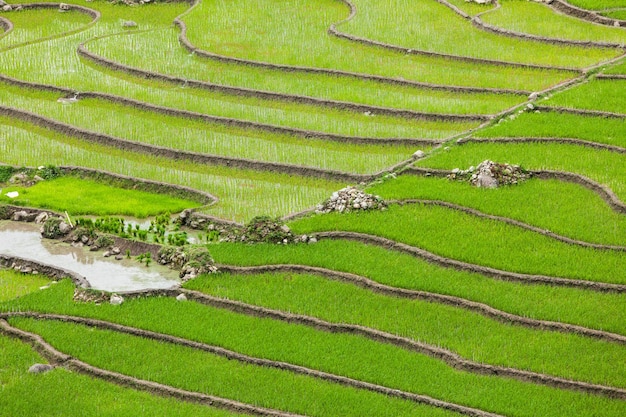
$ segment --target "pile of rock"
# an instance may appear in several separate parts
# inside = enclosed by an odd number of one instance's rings
[[[382,210],[386,209],[386,205],[382,198],[364,192],[355,187],[349,186],[333,193],[331,197],[318,206],[316,210],[317,213],[329,213],[334,211],[342,213],[347,213],[352,211],[365,210]]]
[[[452,173],[448,175],[449,179],[466,181],[467,180],[474,186],[484,188],[495,188],[506,185],[514,185],[531,177],[531,174],[517,165],[513,165],[493,162],[494,161],[486,160],[476,167],[473,166],[466,170],[455,169]]]
[[[86,303],[90,303],[101,304],[110,300],[109,294],[104,291],[87,289],[77,287],[74,291],[73,300],[77,302]]]
[[[157,262],[163,265],[169,265],[174,268],[180,268],[179,276],[183,282],[194,278],[202,274],[214,273],[218,270],[207,248],[203,246],[185,247],[164,246],[160,250],[157,256]]]

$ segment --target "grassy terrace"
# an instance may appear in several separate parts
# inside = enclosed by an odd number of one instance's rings
[[[221,167],[213,167],[126,152],[121,150],[87,143],[31,126],[24,126],[27,130],[13,126],[0,125],[0,131],[7,139],[0,143],[0,151],[4,156],[3,162],[14,165],[38,166],[44,162],[60,165],[70,162],[76,165],[105,170],[131,176],[188,186],[219,196],[221,202],[209,209],[211,214],[224,218],[242,221],[260,214],[278,215],[287,212],[298,211],[311,206],[343,185],[327,181],[283,175],[268,172],[264,173]],[[33,147],[31,143],[37,143],[37,147]]]
[[[589,242],[611,245],[626,245],[626,220],[623,215],[615,212],[595,193],[579,185],[553,180],[532,180],[518,185],[497,190],[487,190],[474,188],[468,184],[441,178],[404,175],[396,179],[373,185],[368,191],[389,200],[418,199],[443,201],[478,210],[484,213],[521,221],[571,238]]]
[[[62,13],[55,9],[48,9],[30,10],[26,9],[12,14],[6,17],[13,23],[14,27],[10,34],[6,36],[0,36],[0,51],[13,47],[41,39],[59,35],[70,31],[77,30],[87,25],[91,22],[92,18],[82,13],[72,10]]]
[[[580,174],[607,186],[613,190],[622,201],[626,201],[626,188],[622,180],[624,174],[623,155],[606,150],[594,150],[575,145],[530,143],[507,144],[491,143],[481,144],[469,143],[461,146],[451,147],[449,151],[439,152],[431,158],[418,162],[419,166],[425,167],[447,169],[459,168],[466,169],[488,159],[507,162],[520,165],[527,169],[535,169],[558,170]]]
[[[125,215],[140,218],[144,218],[165,213],[178,213],[185,209],[200,206],[198,202],[190,201],[159,194],[119,188],[96,181],[70,177],[64,177],[41,182],[31,187],[8,186],[3,188],[4,193],[15,191],[19,192],[19,197],[10,199],[4,195],[0,195],[0,203],[46,208],[60,212],[67,211],[73,215],[86,215],[90,214],[102,216],[113,215]],[[72,195],[72,199],[68,200],[66,195]]]
[[[568,67],[586,66],[615,55],[616,51],[597,49],[585,50],[569,47],[557,46],[512,38],[507,38],[480,30],[445,6],[435,1],[420,2],[420,7],[412,7],[412,2],[405,0],[388,0],[381,2],[369,0],[358,0],[353,2],[357,8],[357,17],[350,22],[339,26],[339,29],[355,35],[416,49],[479,58],[544,65]],[[590,40],[601,39],[605,40],[611,36],[620,40],[626,39],[626,32],[603,27],[597,28],[587,23],[573,24],[569,19],[564,23],[559,21],[559,16],[547,9],[544,13],[542,8],[520,9],[520,4],[531,6],[529,2],[503,1],[501,9],[484,15],[484,21],[527,33],[534,33],[534,27],[524,27],[524,23],[532,19],[519,19],[520,13],[529,13],[539,18],[535,21],[548,27],[561,23],[552,32],[540,33],[545,36],[562,37],[568,39],[576,39],[580,36],[595,36]],[[513,21],[522,27],[511,27],[500,24]],[[490,17],[497,14],[500,19]],[[584,31],[584,35],[579,35],[579,31]],[[579,60],[581,54],[586,58]],[[564,28],[568,31],[563,33]]]
[[[626,80],[615,80],[595,79],[581,85],[574,89],[564,91],[557,94],[541,104],[587,110],[605,111],[617,113],[626,113],[626,105],[620,99],[626,91]],[[614,124],[613,129],[618,129],[617,124],[620,120],[608,120],[604,119],[606,122]],[[603,133],[602,137],[606,136]]]
[[[115,183],[67,177],[46,180],[31,187],[3,182],[0,203],[44,207],[71,214],[148,216],[195,207],[205,214],[246,224],[255,216],[279,217],[316,206],[350,181],[314,178],[312,169],[367,175],[409,160],[417,149],[415,167],[462,170],[486,160],[582,175],[607,187],[626,203],[624,153],[603,145],[626,148],[625,118],[530,110],[533,105],[625,113],[624,81],[595,78],[595,73],[626,74],[624,59],[608,64],[624,50],[557,45],[489,33],[435,0],[353,0],[357,12],[350,21],[348,3],[335,0],[204,0],[193,7],[188,3],[150,2],[132,7],[99,0],[74,3],[102,14],[95,23],[86,14],[46,9],[0,12],[15,28],[0,40],[0,163],[16,166],[73,165],[192,188],[218,197],[217,203],[198,208],[197,202],[117,188]],[[358,187],[385,200],[437,200],[457,207],[423,203],[391,204],[387,210],[310,215],[286,222],[293,234],[351,230],[371,237],[361,242],[334,236],[309,244],[251,244],[219,242],[215,229],[184,232],[206,236],[211,257],[222,266],[274,266],[273,272],[204,274],[183,284],[190,302],[163,296],[126,297],[123,305],[74,301],[75,286],[68,279],[49,286],[49,278],[0,268],[0,313],[15,327],[33,332],[64,353],[95,367],[193,392],[305,416],[460,416],[457,406],[507,417],[620,417],[626,415],[626,308],[626,294],[607,284],[626,285],[626,258],[622,249],[592,249],[592,245],[626,246],[625,216],[588,187],[558,180],[531,179],[516,186],[485,189],[434,177],[398,173]],[[231,416],[232,412],[114,384],[115,380],[69,371],[71,361],[42,376],[26,372],[33,363],[47,361],[26,344],[9,337],[2,321],[0,335],[0,416],[43,415],[174,415]],[[535,35],[582,41],[625,42],[626,29],[597,25],[556,13],[549,6],[517,0],[501,0],[501,7],[449,0],[452,5],[493,25]],[[198,49],[232,58],[319,69],[315,73],[227,62],[191,54],[179,44],[180,29],[171,23],[179,16],[186,24],[189,41]],[[624,1],[570,0],[573,4],[613,16],[626,15]],[[498,138],[577,139],[595,144],[539,142],[524,143],[456,142],[465,137],[480,140]],[[73,128],[152,147],[151,152],[98,144],[94,135],[80,136]],[[574,280],[578,287],[509,280],[515,272]],[[47,318],[14,317],[17,312],[60,314],[105,321],[88,325]],[[244,158],[257,162],[308,166],[306,174],[284,174],[268,166],[234,164]],[[230,158],[229,166],[178,158],[184,151]],[[468,265],[429,262],[415,253],[420,250]],[[123,72],[120,64],[166,76],[170,80]],[[14,84],[9,78],[63,88],[65,92]],[[536,98],[528,95],[576,78],[577,82]],[[414,252],[374,242],[382,237],[414,247]],[[327,33],[333,23],[339,32],[367,39],[360,43]],[[112,62],[110,67],[76,52],[81,43],[89,53]],[[41,118],[27,119],[25,111],[70,127],[42,126]],[[413,50],[400,52],[369,44],[367,40]],[[457,56],[450,58],[428,57],[416,50]],[[482,269],[480,265],[504,271],[502,279]],[[137,337],[137,328],[160,333],[146,337]],[[500,60],[509,64],[480,63],[475,59]],[[15,189],[21,194],[13,201],[4,195]],[[107,331],[105,323],[131,326]],[[599,69],[583,75],[582,69],[600,64]],[[229,350],[229,360],[213,347]],[[137,22],[137,28],[124,27],[124,21]],[[571,381],[558,386],[555,377]]]
[[[531,113],[523,113],[513,122],[508,121],[494,126],[489,129],[478,132],[473,136],[480,138],[572,138],[597,143],[611,145],[626,148],[626,126],[625,119],[600,117],[552,112]],[[545,103],[551,105],[565,106],[572,108],[583,101],[575,98],[580,96],[572,91],[569,97],[558,95]],[[608,109],[611,105],[611,96],[607,94],[604,108]],[[613,102],[617,105],[617,99]]]
[[[568,16],[557,13],[548,6],[543,4],[518,0],[502,0],[500,9],[489,12],[480,17],[485,22],[500,27],[518,32],[559,39],[566,39],[582,41],[607,42],[622,44],[626,44],[626,31],[620,28],[598,25]],[[534,19],[520,19],[519,15],[532,15]]]
[[[0,380],[3,394],[0,398],[0,414],[4,416],[27,415],[41,415],[42,411],[50,415],[61,415],[104,416],[135,415],[145,413],[156,416],[182,416],[193,415],[211,417],[220,417],[235,416],[235,414],[198,405],[182,403],[172,399],[165,399],[84,376],[58,368],[41,379],[38,375],[23,374],[23,369],[29,367],[34,363],[46,362],[28,344],[0,335],[0,350],[4,353],[0,358]],[[50,401],[51,398],[63,399],[71,397],[71,401]]]
[[[266,133],[238,128],[212,125],[198,121],[194,122],[184,118],[160,115],[153,112],[139,110],[95,99],[85,99],[71,105],[62,105],[57,102],[58,95],[49,93],[32,94],[30,98],[12,93],[8,89],[2,91],[1,96],[15,108],[33,112],[84,129],[146,144],[190,152],[227,156],[272,162],[295,164],[355,173],[373,173],[398,163],[409,158],[415,148],[406,146],[359,145],[299,138],[291,136]],[[367,158],[363,158],[363,154],[368,154]]]
[[[481,275],[437,266],[408,255],[361,243],[342,240],[324,240],[315,245],[301,245],[276,248],[268,245],[216,245],[210,249],[217,262],[230,265],[249,266],[281,264],[300,264],[356,274],[388,286],[456,296],[464,299],[481,302],[507,312],[537,319],[560,321],[622,334],[626,334],[623,306],[626,298],[623,294],[600,294],[578,289],[523,284],[494,280]],[[328,257],[327,253],[341,253],[336,257]]]
[[[241,1],[237,3],[204,2],[183,18],[189,27],[188,36],[191,42],[199,48],[223,55],[282,64],[333,68],[440,84],[503,88],[539,90],[564,79],[573,77],[575,73],[482,65],[392,52],[339,39],[328,38],[325,34],[330,24],[345,19],[348,14],[347,7],[339,2],[328,0],[321,2],[285,2],[267,7],[265,0],[255,1]],[[606,51],[588,61],[583,60],[582,65],[615,56],[615,51]],[[440,11],[452,19],[456,18],[446,7]],[[242,15],[243,10],[258,10],[258,13]],[[568,63],[572,65],[580,65],[581,61],[577,59]],[[267,41],[260,43],[257,36],[262,36]],[[555,58],[549,62],[553,65],[559,64]],[[309,54],[299,54],[300,50],[307,50]],[[202,29],[208,27],[215,28],[210,31]],[[283,32],[294,36],[282,36]],[[313,8],[317,13],[309,13]],[[210,18],[220,15],[219,19]]]
[[[492,220],[477,218],[471,215],[442,207],[415,204],[403,206],[392,206],[385,212],[369,212],[346,215],[333,214],[314,216],[289,223],[294,231],[305,234],[324,231],[351,231],[384,237],[428,250],[439,255],[467,262],[509,271],[531,274],[543,274],[552,276],[618,283],[626,283],[626,267],[624,254],[608,252],[572,246],[515,226]]]
[[[480,362],[536,371],[567,378],[619,386],[623,386],[626,382],[623,370],[616,370],[613,364],[625,361],[626,348],[607,342],[601,342],[570,335],[525,329],[497,322],[476,314],[452,307],[416,300],[406,300],[373,293],[350,284],[336,282],[314,275],[288,273],[241,275],[224,274],[207,276],[186,284],[187,288],[198,290],[217,297],[237,300],[278,310],[317,317],[330,322],[358,324],[451,350],[466,358]]]
[[[247,316],[190,302],[180,303],[172,299],[149,299],[131,300],[123,306],[123,314],[111,306],[77,305],[71,302],[72,286],[65,283],[20,301],[20,308],[37,305],[40,310],[63,312],[74,315],[95,317],[215,345],[251,356],[279,360],[404,390],[421,393],[445,400],[485,409],[505,415],[533,416],[538,414],[550,416],[582,415],[583,410],[596,410],[599,416],[616,416],[623,411],[623,402],[491,376],[480,376],[454,370],[437,360],[392,346],[349,335],[331,334],[303,326]],[[91,363],[137,375],[149,375],[155,379],[189,387],[200,385],[203,389],[232,390],[232,383],[225,383],[214,388],[196,380],[196,373],[211,365],[213,370],[202,375],[202,380],[220,378],[219,365],[225,363],[212,355],[120,334],[86,329],[82,326],[54,322],[16,319],[10,321],[22,328],[34,330],[62,351],[69,352]],[[324,410],[328,403],[337,408],[328,410],[325,415],[351,415],[348,404],[358,413],[361,407],[355,400],[367,401],[369,397],[359,390],[340,399],[337,395],[345,391],[336,386],[334,400],[315,401],[316,406],[306,405],[290,396],[263,400],[316,415]],[[267,388],[279,389],[285,382],[292,382],[295,391],[306,382],[306,378],[292,376],[285,372],[265,370],[255,366],[242,366],[235,360],[228,367],[233,379],[245,372],[251,377],[255,375],[273,375],[275,379],[263,381],[248,394],[242,391],[236,395],[257,395],[260,399]],[[364,415],[384,415],[402,412],[399,401],[390,398],[377,404],[393,408],[373,408]],[[174,370],[185,368],[182,362],[193,358],[202,358],[186,377]],[[436,408],[416,409],[414,405],[409,408],[414,415],[438,415]],[[108,338],[109,350],[99,352],[94,349],[100,337]],[[164,358],[172,359],[169,367],[153,366]],[[157,319],[153,316],[155,311],[169,311]],[[162,359],[140,360],[156,353]],[[134,350],[142,348],[144,355],[133,355]],[[441,381],[455,381],[448,385]]]

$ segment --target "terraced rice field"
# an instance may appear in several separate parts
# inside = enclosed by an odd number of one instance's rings
[[[343,416],[618,417],[626,415],[626,6],[625,0],[555,0],[550,3],[503,0],[484,5],[458,0],[196,0],[192,2],[71,2],[13,3],[0,11],[0,207],[10,201],[5,192],[19,190],[20,203],[75,214],[151,216],[190,207],[218,223],[245,224],[257,216],[281,217],[294,235],[314,236],[317,242],[280,244],[213,241],[207,245],[219,272],[200,276],[176,289],[126,295],[123,305],[75,301],[76,283],[0,269],[0,416],[61,415]],[[68,177],[26,188],[5,183],[5,167],[77,167],[136,184],[161,183],[203,197],[185,200],[125,189],[123,203],[107,197],[111,185]],[[531,177],[517,184],[488,189],[446,178],[486,160],[521,166]],[[385,200],[386,210],[316,213],[315,207],[349,184]],[[54,364],[54,370],[40,375],[26,372],[37,362]],[[214,230],[201,230],[208,241]]]

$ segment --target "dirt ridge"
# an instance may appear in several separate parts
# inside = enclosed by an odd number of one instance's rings
[[[486,304],[469,300],[459,297],[424,291],[407,289],[383,284],[360,275],[307,265],[285,264],[279,264],[252,266],[240,266],[217,264],[218,271],[232,274],[245,275],[271,272],[309,273],[342,282],[346,282],[379,294],[407,299],[417,299],[464,309],[504,323],[518,325],[532,329],[556,331],[564,333],[576,334],[626,345],[626,336],[567,323],[536,319],[520,316],[497,309]]]

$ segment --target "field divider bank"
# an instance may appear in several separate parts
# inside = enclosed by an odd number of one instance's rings
[[[62,134],[102,145],[109,146],[128,151],[169,158],[175,160],[185,160],[195,163],[210,165],[219,165],[233,168],[248,169],[263,171],[279,172],[285,174],[348,182],[368,182],[381,175],[390,172],[411,162],[412,160],[403,161],[389,168],[373,174],[359,174],[297,165],[258,161],[254,160],[182,151],[164,147],[144,144],[86,130],[28,112],[7,107],[0,106],[0,115],[15,118]]]
[[[586,177],[575,173],[561,171],[539,170],[531,170],[530,173],[535,177],[541,179],[553,179],[566,182],[574,183],[585,187],[597,194],[616,212],[626,214],[626,204],[620,200],[610,188]],[[453,172],[450,170],[446,170],[414,167],[410,167],[401,172],[402,174],[411,175],[430,176],[445,177]]]
[[[10,325],[7,321],[0,319],[0,333],[23,341],[31,345],[45,358],[54,364],[83,374],[110,382],[126,387],[140,390],[166,397],[175,398],[184,401],[198,403],[231,411],[258,416],[279,417],[304,417],[299,415],[255,406],[223,398],[180,389],[166,385],[129,376],[95,367],[58,351],[38,335],[18,329]]]
[[[377,47],[410,55],[421,55],[431,57],[441,58],[463,62],[468,62],[482,64],[486,64],[516,68],[536,69],[569,71],[579,73],[583,71],[574,68],[554,66],[530,64],[480,58],[449,54],[409,48],[365,38],[343,32],[337,29],[337,26],[351,21],[357,14],[357,7],[349,0],[339,0],[348,6],[350,10],[350,15],[342,21],[331,24],[328,30],[329,34],[336,37],[371,46]],[[460,14],[465,18],[469,20],[470,16],[459,10]],[[458,9],[455,5],[451,7]]]
[[[565,113],[585,116],[590,116],[621,119],[626,119],[626,114],[606,111],[594,110],[580,109],[557,106],[534,106],[537,111],[548,112]]]
[[[29,267],[47,276],[57,280],[67,278],[71,279],[74,284],[82,288],[90,288],[91,286],[85,277],[72,271],[61,268],[35,260],[16,256],[0,254],[0,265],[10,269],[14,265],[22,267]]]
[[[602,150],[607,150],[618,153],[626,153],[626,148],[579,139],[571,138],[543,137],[502,137],[488,138],[466,137],[456,141],[460,144],[465,143],[557,143],[577,145]]]
[[[565,0],[552,0],[548,4],[553,9],[564,14],[594,23],[596,24],[610,26],[618,26],[622,27],[626,26],[626,21],[622,20],[609,18],[598,14],[592,11],[580,8],[571,4]]]
[[[74,323],[136,336],[152,340],[169,343],[207,352],[232,360],[247,364],[289,371],[298,374],[304,375],[354,388],[366,390],[390,396],[457,412],[463,415],[475,417],[500,417],[500,415],[440,400],[426,396],[403,391],[338,375],[284,362],[254,357],[216,346],[193,341],[178,337],[100,320],[73,316],[51,314],[29,313],[7,313],[0,316],[4,318],[15,317],[33,318],[39,320],[52,320],[70,323]]]
[[[319,239],[345,239],[373,245],[411,255],[442,267],[453,268],[460,271],[466,271],[478,273],[491,278],[500,280],[524,283],[543,284],[592,290],[592,291],[622,293],[626,292],[626,285],[564,278],[540,275],[534,275],[511,272],[460,261],[437,255],[423,249],[382,237],[363,233],[340,231],[330,231],[328,232],[317,232],[313,234]]]
[[[74,98],[78,100],[82,98],[91,98],[104,100],[112,103],[125,105],[133,108],[176,117],[181,117],[229,127],[237,127],[271,133],[291,135],[306,139],[316,139],[355,144],[384,144],[392,145],[396,144],[407,145],[436,145],[444,142],[440,140],[421,138],[379,138],[341,135],[317,131],[284,127],[232,118],[223,117],[157,105],[121,96],[106,93],[94,92],[80,92],[71,89],[42,84],[23,81],[0,74],[0,81],[15,86],[43,91],[48,91],[62,94],[69,98]]]
[[[423,291],[405,289],[382,284],[368,278],[355,274],[306,265],[280,264],[256,266],[240,266],[217,264],[218,271],[232,274],[245,275],[264,273],[286,272],[291,273],[308,273],[324,277],[329,279],[352,284],[379,294],[408,299],[417,299],[442,304],[475,312],[498,321],[535,329],[555,331],[576,334],[626,345],[626,336],[566,323],[544,320],[533,319],[509,313],[492,307],[486,304],[473,301],[458,297]]]
[[[396,204],[400,205],[415,204],[438,206],[447,208],[469,214],[478,217],[502,222],[516,226],[572,245],[602,250],[610,250],[626,252],[626,246],[596,244],[569,238],[535,226],[516,220],[506,217],[493,215],[481,212],[481,211],[441,200],[407,199],[401,200],[388,200],[387,204]]]
[[[102,57],[87,50],[83,42],[77,48],[78,55],[87,60],[111,70],[118,71],[142,78],[211,91],[215,91],[233,95],[279,101],[313,105],[330,108],[361,112],[368,112],[373,115],[384,115],[419,120],[452,121],[486,121],[491,120],[492,116],[486,115],[462,115],[429,113],[360,104],[349,102],[321,99],[313,97],[272,92],[240,87],[235,87],[171,76],[128,66]],[[476,92],[516,94],[530,94],[529,92],[509,91],[504,90],[498,91],[480,89]],[[94,40],[102,38],[102,37],[92,39]]]

